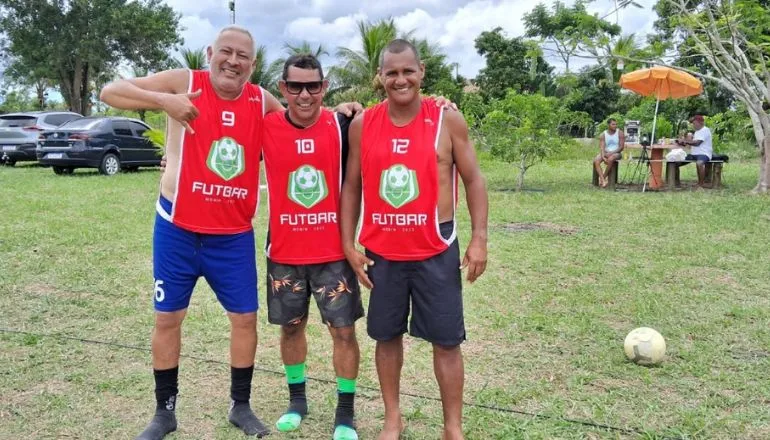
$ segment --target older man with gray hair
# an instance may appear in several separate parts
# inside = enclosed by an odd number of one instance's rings
[[[260,151],[262,144],[263,117],[267,112],[284,110],[281,104],[268,92],[248,82],[255,67],[255,42],[247,29],[234,25],[223,28],[207,51],[210,71],[170,70],[144,77],[116,81],[102,89],[101,100],[114,107],[124,109],[159,109],[167,113],[166,168],[161,180],[153,242],[155,324],[152,339],[152,357],[155,382],[156,411],[152,420],[137,440],[159,440],[178,428],[175,413],[178,389],[178,369],[181,345],[181,327],[195,284],[200,276],[205,278],[226,311],[231,325],[230,339],[231,379],[229,421],[248,435],[264,436],[270,432],[250,408],[250,394],[257,342],[256,313],[258,306],[255,249],[252,221],[257,207]]]

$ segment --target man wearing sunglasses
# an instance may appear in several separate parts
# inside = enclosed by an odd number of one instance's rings
[[[265,249],[267,258],[267,297],[269,322],[281,326],[281,354],[289,390],[289,404],[286,413],[276,422],[276,429],[284,432],[297,430],[308,411],[305,388],[307,344],[305,332],[311,296],[315,298],[321,317],[333,340],[333,362],[337,380],[338,399],[334,423],[333,440],[354,440],[358,438],[354,422],[354,401],[359,362],[359,349],[355,332],[355,322],[364,315],[360,292],[356,277],[346,260],[342,249],[338,224],[340,191],[343,167],[347,153],[347,134],[350,118],[323,108],[322,103],[328,85],[319,62],[313,55],[293,55],[285,63],[279,88],[288,105],[288,111],[268,115],[265,119],[263,157],[269,194],[269,230]]]

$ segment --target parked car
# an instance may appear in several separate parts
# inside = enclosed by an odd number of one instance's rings
[[[89,167],[98,168],[102,174],[113,175],[122,170],[134,170],[141,166],[159,166],[161,158],[158,148],[147,138],[142,135],[151,128],[140,120],[118,117],[85,117],[64,124],[55,130],[41,132],[38,144],[37,157],[42,165],[51,166],[56,174],[71,174],[75,168]]]
[[[82,115],[72,112],[47,111],[43,112],[35,112],[13,113],[0,115],[0,161],[12,166],[19,161],[36,161],[36,146],[39,134],[43,130],[53,129],[64,123],[82,117]]]

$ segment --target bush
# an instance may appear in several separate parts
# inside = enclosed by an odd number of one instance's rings
[[[523,187],[524,175],[528,169],[563,147],[567,139],[558,133],[559,126],[565,122],[574,119],[572,113],[564,109],[556,98],[548,98],[538,94],[528,95],[509,90],[505,98],[490,105],[490,111],[482,120],[481,131],[492,155],[506,162],[517,164],[519,170],[516,188],[520,191]]]

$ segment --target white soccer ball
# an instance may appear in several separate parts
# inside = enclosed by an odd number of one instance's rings
[[[219,156],[223,159],[227,161],[233,161],[237,158],[238,147],[234,140],[228,138],[224,138],[219,142],[218,147]]]
[[[307,189],[315,187],[318,181],[318,177],[317,170],[313,167],[309,165],[304,165],[297,170],[295,174],[295,181],[299,187],[303,189]]]
[[[388,174],[387,179],[389,185],[396,188],[402,188],[406,186],[409,180],[410,176],[409,169],[402,165],[395,165],[388,170]]]
[[[624,350],[627,358],[637,364],[644,365],[654,365],[659,363],[664,359],[666,350],[666,342],[662,335],[654,329],[646,327],[641,327],[633,330],[626,336],[624,343]]]

